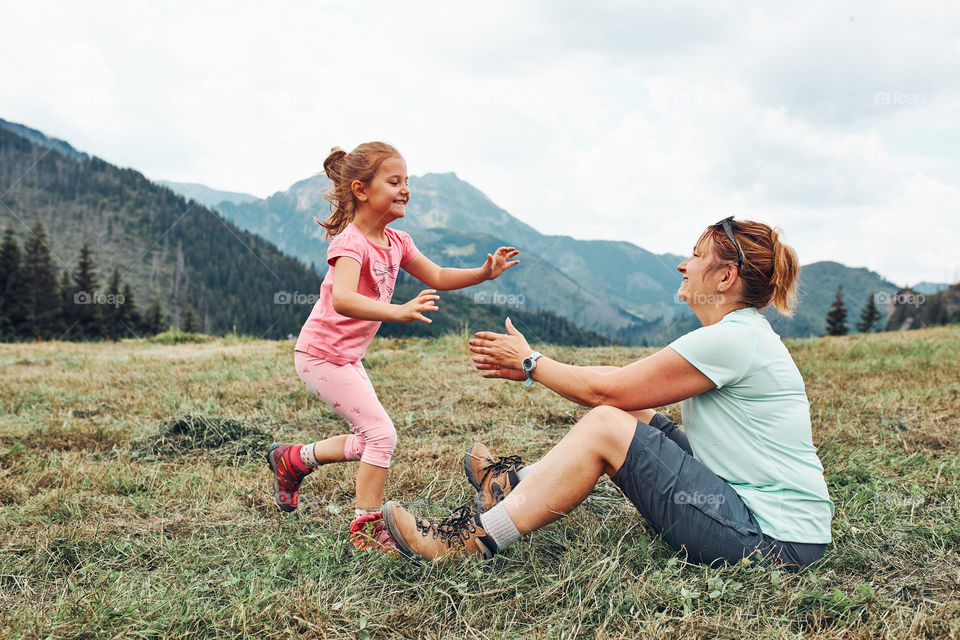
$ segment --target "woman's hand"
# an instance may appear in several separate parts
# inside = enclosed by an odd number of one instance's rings
[[[475,338],[469,341],[469,350],[475,354],[473,358],[476,368],[486,372],[483,377],[504,378],[514,380],[525,380],[526,376],[522,371],[522,361],[533,352],[523,335],[515,328],[508,317],[505,322],[507,334],[501,334],[489,332],[479,332],[475,334]]]
[[[520,253],[513,247],[499,247],[494,254],[488,254],[485,262],[481,269],[486,280],[492,280],[500,276],[504,271],[513,266],[519,264],[519,260],[510,260]]]
[[[407,322],[414,320],[419,320],[426,323],[432,323],[432,320],[422,314],[427,311],[435,311],[439,309],[435,303],[439,298],[434,289],[428,289],[422,291],[413,299],[402,305],[398,305],[398,313],[396,321]]]
[[[486,378],[504,379],[521,382],[526,380],[527,376],[522,370],[502,367],[499,365],[490,365],[477,363],[475,365],[477,369],[482,371],[482,376]]]

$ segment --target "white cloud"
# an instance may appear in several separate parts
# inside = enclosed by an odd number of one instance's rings
[[[954,43],[960,8],[948,2],[935,6],[804,4],[641,3],[611,0],[595,3],[556,2],[299,4],[217,3],[188,4],[104,3],[94,12],[87,6],[38,2],[5,7],[5,37],[0,42],[0,117],[24,123],[122,166],[133,166],[151,177],[193,182],[265,196],[317,171],[329,148],[385,138],[405,152],[411,172],[456,171],[506,209],[542,231],[588,238],[627,239],[653,251],[684,253],[703,226],[731,213],[780,224],[805,262],[826,258],[874,269],[900,283],[958,278],[957,170],[960,165],[960,91],[954,86],[960,54]]]

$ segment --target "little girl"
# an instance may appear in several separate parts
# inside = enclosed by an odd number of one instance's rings
[[[360,360],[383,321],[408,322],[414,320],[433,322],[423,313],[438,310],[436,291],[459,289],[496,278],[519,261],[512,259],[520,253],[513,247],[501,247],[478,269],[441,268],[418,251],[408,233],[388,228],[390,223],[403,217],[410,197],[406,161],[394,147],[381,142],[364,143],[349,153],[335,147],[324,162],[324,171],[334,184],[325,197],[331,202],[331,216],[321,223],[331,241],[327,251],[328,271],[322,283],[320,297],[300,332],[295,349],[295,367],[307,387],[348,421],[353,432],[306,445],[273,443],[265,456],[274,474],[274,499],[279,508],[290,513],[298,506],[298,489],[305,476],[322,464],[360,460],[356,486],[356,518],[351,524],[351,541],[359,547],[388,550],[394,548],[380,514],[387,469],[398,438],[393,424],[381,404]],[[391,304],[391,299],[399,267],[430,287],[405,304]]]

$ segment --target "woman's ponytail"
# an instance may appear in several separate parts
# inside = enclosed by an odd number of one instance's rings
[[[797,288],[800,269],[798,257],[794,249],[782,243],[778,231],[763,223],[751,221],[731,221],[731,229],[743,253],[743,262],[738,274],[742,282],[742,302],[761,309],[771,304],[784,316],[791,316],[797,303]],[[711,242],[711,253],[722,263],[735,263],[739,260],[736,248],[730,241],[722,227],[713,225],[705,231],[697,243],[698,248],[703,242]]]
[[[780,240],[777,230],[771,230],[771,238],[773,246],[773,273],[770,280],[772,289],[771,302],[780,313],[785,316],[792,316],[797,303],[797,290],[800,267],[797,255],[793,248],[783,244]]]

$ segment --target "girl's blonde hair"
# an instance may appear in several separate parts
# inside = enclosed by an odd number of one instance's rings
[[[781,314],[791,317],[797,302],[797,289],[800,267],[797,255],[793,248],[782,243],[778,231],[763,223],[751,221],[730,221],[731,230],[743,253],[743,262],[738,274],[743,282],[743,301],[753,307],[763,308],[772,303]],[[705,230],[695,245],[701,255],[709,242],[711,254],[721,263],[737,263],[738,257],[736,249],[721,226],[713,225]]]
[[[341,233],[356,216],[357,204],[352,188],[353,181],[359,181],[366,185],[370,182],[383,162],[392,157],[400,157],[400,153],[391,145],[381,142],[371,142],[361,144],[349,153],[338,147],[333,148],[323,164],[324,172],[332,182],[332,187],[324,196],[330,203],[330,215],[324,222],[316,221],[326,229],[326,238],[329,239]]]

